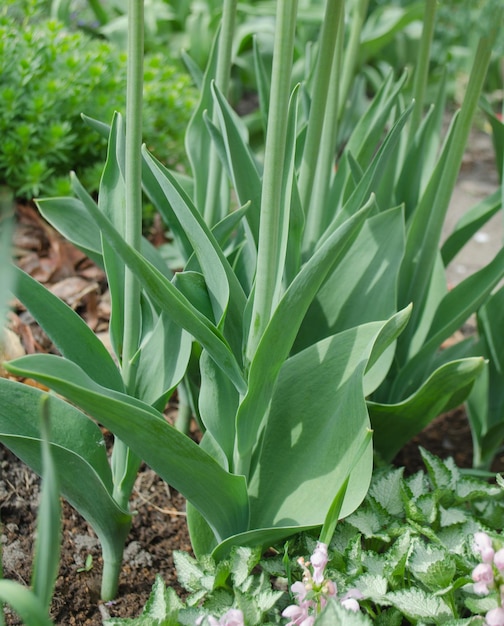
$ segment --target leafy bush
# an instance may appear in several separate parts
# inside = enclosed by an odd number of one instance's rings
[[[0,130],[3,139],[0,149],[0,182],[11,187],[17,196],[28,198],[44,193],[65,194],[69,192],[68,172],[73,169],[84,179],[92,190],[97,190],[101,168],[106,152],[106,140],[87,128],[80,116],[81,112],[108,123],[114,112],[125,108],[126,70],[126,57],[108,42],[90,38],[82,32],[68,32],[59,21],[33,18],[41,14],[32,10],[31,18],[13,14],[7,7],[0,16],[0,79],[2,86],[0,97]],[[155,54],[145,58],[145,138],[151,150],[172,167],[182,160],[184,129],[192,110],[195,97],[188,77],[172,63]]]

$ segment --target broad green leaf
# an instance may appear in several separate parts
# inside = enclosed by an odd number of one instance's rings
[[[395,380],[391,396],[394,399],[403,397],[423,382],[429,373],[433,357],[443,341],[449,337],[481,306],[504,275],[504,247],[497,254],[492,261],[480,270],[469,276],[447,293],[438,306],[422,348],[408,361]]]
[[[375,322],[351,329],[323,340],[288,359],[281,369],[268,412],[263,441],[249,488],[251,499],[251,526],[255,528],[298,524],[302,526],[322,525],[335,496],[347,479],[349,470],[358,456],[362,455],[351,475],[339,517],[348,516],[361,502],[368,490],[372,466],[372,446],[368,445],[364,455],[360,448],[370,424],[363,393],[363,377],[374,342],[385,322]],[[300,460],[295,471],[291,471],[296,459]]]
[[[262,429],[262,424],[275,382],[281,368],[291,349],[304,316],[313,299],[329,273],[335,269],[353,243],[373,205],[368,204],[340,226],[314,254],[312,258],[307,262],[288,288],[276,309],[264,333],[250,367],[248,392],[240,406],[237,417],[237,443],[240,459],[246,459],[252,450]]]
[[[227,468],[232,466],[233,451],[235,438],[235,422],[239,401],[239,395],[232,383],[216,365],[207,352],[203,351],[200,359],[201,385],[199,397],[199,407],[200,415],[204,425],[221,448],[227,459]]]
[[[402,589],[398,591],[393,591],[387,594],[387,600],[394,606],[403,612],[407,617],[415,622],[419,621],[432,620],[436,621],[441,620],[446,621],[452,614],[448,606],[443,599],[426,592],[422,589],[414,587],[408,589]]]
[[[94,130],[103,138],[108,139],[110,131],[110,124],[105,123],[101,121],[91,117],[81,112],[81,117],[85,124],[90,128]]]
[[[41,396],[39,404],[40,418],[42,479],[40,499],[37,520],[37,529],[34,552],[34,560],[32,574],[32,588],[34,592],[44,605],[47,611],[49,610],[60,565],[59,561],[61,549],[61,525],[60,481],[59,476],[63,468],[58,468],[52,455],[50,437],[51,403],[48,394]]]
[[[444,462],[433,454],[421,447],[419,447],[420,452],[428,473],[430,479],[435,489],[440,490],[447,490],[452,491],[455,486],[455,480],[456,478]]]
[[[203,79],[203,73],[199,66],[185,50],[181,50],[181,59],[190,75],[196,87],[201,90]]]
[[[464,213],[464,215],[459,219],[450,235],[443,244],[441,250],[442,259],[445,266],[449,264],[463,247],[482,226],[494,215],[502,208],[501,192],[500,189],[488,196],[476,205]]]
[[[49,618],[43,604],[35,594],[31,590],[17,582],[4,579],[0,581],[0,599],[2,603],[6,603],[12,607],[22,620],[23,623],[32,626],[55,626]]]
[[[42,216],[61,233],[64,237],[86,253],[98,266],[103,267],[101,239],[100,229],[87,210],[84,202],[77,198],[65,197],[57,198],[38,199],[36,203]],[[142,238],[141,251],[143,256],[147,259],[162,273],[167,276],[171,274],[166,264],[157,251],[147,239]]]
[[[173,238],[176,248],[182,259],[182,267],[187,261],[193,252],[191,243],[180,223],[177,217],[149,165],[147,159],[148,152],[146,148],[142,152],[142,181],[145,192],[170,229],[170,233]]]
[[[411,306],[392,316],[380,331],[373,345],[373,348],[368,362],[364,380],[364,395],[367,397],[375,391],[384,380],[386,376],[394,357],[395,345],[396,339],[404,330],[409,320],[411,312]]]
[[[403,355],[402,350],[398,350],[401,354],[396,353],[397,369],[402,367],[422,349],[424,345],[426,337],[432,325],[432,321],[441,302],[448,292],[446,272],[442,262],[439,251],[436,255],[427,291],[425,295],[422,314],[417,319],[417,325],[411,338],[402,348],[407,352]]]
[[[425,585],[432,592],[447,588],[452,582],[456,572],[456,565],[454,559],[446,550],[436,546],[427,545],[422,541],[415,541],[413,549],[408,559],[408,563],[415,578]]]
[[[167,400],[185,374],[191,353],[191,337],[171,320],[166,313],[162,312],[155,325],[142,342],[139,351],[135,387],[137,396],[147,403],[155,406],[160,402],[163,406],[159,407],[162,411]]]
[[[385,474],[376,476],[373,481],[370,488],[369,495],[385,512],[393,516],[401,516],[403,512],[403,506],[400,494],[400,488],[402,480],[404,468],[398,468]]]
[[[217,328],[188,301],[172,283],[125,242],[109,221],[99,210],[75,177],[73,179],[77,193],[81,195],[89,212],[95,220],[116,251],[142,282],[143,289],[156,304],[169,315],[174,322],[192,334],[195,339],[205,346],[221,368],[227,373],[239,390],[244,391],[245,385],[240,368],[229,346]]]
[[[355,242],[348,252],[343,263],[332,273],[322,287],[308,310],[296,339],[295,349],[299,350],[321,339],[360,324],[390,317],[396,309],[397,291],[397,279],[404,248],[404,236],[403,213],[401,209],[397,208],[369,218],[365,223]]]
[[[440,413],[462,402],[469,392],[473,382],[482,371],[484,364],[484,358],[469,358],[448,363],[434,371],[421,387],[413,394],[401,402],[394,404],[381,404],[369,401],[367,404],[374,433],[374,442],[375,448],[385,461],[391,461],[402,446],[425,427]]]
[[[244,547],[249,546],[253,547],[260,546],[265,549],[270,546],[278,544],[287,538],[305,531],[311,530],[317,527],[301,527],[297,525],[287,526],[279,527],[255,529],[232,536],[213,547],[212,556],[215,560],[220,560],[228,556],[233,547]]]
[[[25,357],[16,361],[21,364],[26,363],[34,365],[30,371],[27,366],[23,371],[66,397],[111,431],[128,446],[167,482],[183,494],[201,513],[210,525],[219,541],[248,528],[248,500],[244,477],[229,474],[210,456],[188,437],[178,431],[166,421],[163,415],[151,407],[129,396],[106,390],[99,390],[98,385],[90,385],[83,372],[79,375],[74,367],[75,374],[70,378],[67,372],[69,363],[55,363],[63,360],[59,356],[49,360],[51,355],[32,355],[47,358],[37,361]],[[67,373],[67,379],[62,378]]]
[[[116,567],[116,576],[122,560],[122,553],[131,522],[131,514],[119,507],[112,497],[112,479],[103,438],[97,425],[75,407],[56,397],[51,397],[51,452],[59,479],[62,494],[75,509],[91,524],[101,542],[105,561]],[[5,379],[0,379],[0,440],[38,474],[42,474],[41,444],[38,409],[40,400],[44,393],[35,388]]]
[[[87,213],[84,205],[79,199],[70,197],[61,197],[57,198],[51,198],[37,199],[36,204],[42,216],[66,239],[80,249],[99,266],[103,267],[103,263],[100,232],[96,224]]]
[[[117,390],[123,390],[123,382],[116,365],[105,347],[79,315],[39,283],[17,267],[12,267],[15,278],[13,293],[31,313],[61,353],[65,357],[79,365],[88,375],[101,385]]]

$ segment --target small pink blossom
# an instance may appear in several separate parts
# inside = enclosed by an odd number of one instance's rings
[[[475,583],[474,588],[475,593],[481,595],[485,595],[489,593],[489,586],[492,586],[494,579],[493,570],[491,565],[487,563],[479,563],[475,568],[472,573],[472,578]]]
[[[495,554],[493,560],[494,565],[496,566],[499,571],[503,571],[504,569],[504,548],[500,548]]]
[[[341,605],[346,609],[355,612],[359,612],[360,608],[359,604],[356,599],[352,598],[348,598],[341,601]]]
[[[327,545],[321,542],[317,542],[317,546],[310,560],[311,564],[313,568],[313,579],[315,583],[320,584],[324,581],[324,570],[328,562],[328,558]]]
[[[332,581],[325,578],[324,571],[328,561],[327,545],[319,541],[309,562],[305,562],[302,557],[297,560],[303,571],[302,581],[298,581],[291,585],[291,592],[297,603],[289,606],[282,612],[282,616],[290,620],[286,626],[313,626],[317,615],[324,609],[330,597],[337,597],[337,585]],[[364,597],[357,589],[352,589],[340,600],[343,606],[357,612],[360,608],[357,600]]]
[[[486,613],[485,620],[485,624],[488,626],[504,626],[504,608],[499,607],[490,610]]]
[[[306,596],[307,592],[306,586],[300,581],[296,581],[291,587],[291,591],[296,597],[297,602],[299,603],[303,602]]]
[[[309,605],[306,603],[299,605],[290,605],[282,612],[282,616],[290,619],[286,626],[311,626],[314,622],[314,617],[308,614]]]
[[[481,556],[483,563],[491,563],[493,559],[495,554],[491,539],[487,533],[481,532],[477,532],[474,536],[475,549]]]

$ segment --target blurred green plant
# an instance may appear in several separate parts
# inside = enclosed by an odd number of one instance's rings
[[[52,622],[49,618],[49,611],[55,582],[58,574],[61,538],[61,507],[57,464],[53,455],[55,446],[51,443],[50,424],[52,401],[47,393],[40,393],[38,403],[39,413],[34,418],[34,422],[38,422],[34,430],[34,444],[37,449],[38,471],[42,478],[39,510],[34,551],[34,559],[31,583],[31,589],[15,581],[0,578],[0,620],[3,625],[3,610],[1,604],[6,603],[12,607],[25,624],[32,626],[52,626]]]
[[[40,8],[31,2],[22,16],[8,3],[0,12],[0,130],[3,139],[0,148],[0,183],[9,186],[17,197],[30,198],[45,193],[64,195],[69,193],[68,172],[76,170],[92,191],[97,191],[103,161],[106,154],[106,140],[96,133],[90,133],[80,116],[81,112],[109,122],[115,110],[124,109],[126,84],[126,56],[107,41],[90,38],[82,32],[68,32],[59,21],[43,18]],[[184,163],[183,150],[184,129],[194,107],[196,96],[186,73],[173,62],[167,61],[160,53],[146,57],[145,104],[145,139],[152,151],[165,163],[173,167]]]

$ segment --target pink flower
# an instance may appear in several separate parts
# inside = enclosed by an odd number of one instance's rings
[[[320,584],[324,581],[324,569],[327,564],[328,560],[327,545],[321,542],[317,542],[317,546],[310,560],[311,564],[313,568],[313,579],[315,583]]]
[[[306,596],[307,592],[307,591],[306,587],[304,583],[300,581],[297,581],[291,585],[291,591],[296,597],[297,602],[299,603],[303,602]]]
[[[314,617],[309,615],[308,612],[309,605],[307,603],[303,603],[300,605],[290,605],[282,612],[282,616],[290,619],[286,626],[311,626],[314,622]]]
[[[358,612],[360,609],[359,603],[353,598],[349,598],[345,599],[341,599],[341,605],[346,609],[354,612]]]
[[[491,563],[494,557],[494,551],[491,538],[486,533],[482,532],[477,532],[474,536],[475,549],[481,556],[483,563]]]
[[[485,624],[488,626],[504,626],[504,608],[499,607],[489,610],[485,617]]]
[[[363,594],[356,588],[353,588],[348,590],[341,600],[341,603],[346,609],[351,610],[356,612],[360,610],[359,604],[357,600],[364,598]]]
[[[488,587],[492,585],[494,579],[492,566],[487,563],[481,563],[476,566],[472,573],[472,578],[475,583],[474,588],[475,593],[482,595],[486,595],[489,591]]]
[[[500,571],[504,570],[504,548],[500,548],[495,554],[493,560],[494,564],[497,568]]]

